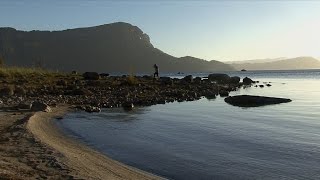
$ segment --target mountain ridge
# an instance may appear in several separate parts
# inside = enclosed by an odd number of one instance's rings
[[[90,27],[85,27],[55,31],[41,31],[37,30],[27,31],[22,31],[11,28],[0,28],[0,53],[6,61],[5,63],[9,65],[22,66],[31,66],[39,64],[50,69],[66,71],[76,70],[81,71],[115,72],[138,73],[142,73],[146,72],[151,73],[153,64],[158,64],[162,72],[198,72],[221,71],[233,71],[233,67],[218,61],[207,61],[189,56],[182,57],[178,58],[168,54],[153,46],[148,35],[142,31],[139,27],[123,22],[115,22],[117,23],[106,24]]]

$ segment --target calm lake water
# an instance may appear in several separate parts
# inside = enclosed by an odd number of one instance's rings
[[[138,108],[130,112],[126,112],[121,109],[106,109],[101,113],[90,114],[83,112],[76,112],[68,114],[64,119],[56,122],[67,135],[71,136],[114,159],[143,170],[171,179],[320,179],[320,70],[311,70],[309,71],[272,71],[238,72],[228,73],[232,75],[247,76],[260,81],[260,84],[271,81],[272,87],[259,88],[253,87],[239,90],[230,95],[245,94],[271,96],[289,98],[294,100],[290,103],[252,108],[242,108],[229,105],[225,103],[223,98],[218,97],[213,100],[202,99],[197,101],[156,105],[150,107]],[[207,74],[197,74],[203,76]]]

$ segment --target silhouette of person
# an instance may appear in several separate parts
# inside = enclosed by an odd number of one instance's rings
[[[154,79],[156,76],[159,77],[159,69],[157,65],[158,64],[154,64],[154,66],[153,66],[155,71],[154,74]]]

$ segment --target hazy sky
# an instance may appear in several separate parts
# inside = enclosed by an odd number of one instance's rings
[[[178,57],[188,55],[210,60],[214,59],[223,61],[232,60],[242,60],[262,58],[309,56],[320,57],[320,1],[255,1],[251,0],[243,1],[227,1],[157,0],[117,0],[112,1],[90,0],[0,0],[0,27],[11,27],[24,30],[58,30],[79,27],[85,27],[121,21],[130,23],[139,27],[149,35],[154,46],[170,54]]]

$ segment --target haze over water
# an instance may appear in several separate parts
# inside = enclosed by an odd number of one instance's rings
[[[197,101],[165,104],[138,108],[130,112],[126,112],[121,109],[106,109],[100,114],[91,114],[83,112],[76,112],[68,114],[63,120],[57,121],[58,125],[69,135],[85,143],[110,157],[137,168],[171,179],[320,179],[320,90],[320,70],[310,71],[275,71],[233,72],[232,75],[248,76],[255,80],[259,80],[261,85],[265,82],[271,82],[272,87],[258,88],[254,87],[238,90],[230,95],[246,94],[281,97],[293,99],[291,103],[251,108],[242,108],[229,105],[224,102],[223,98],[218,97],[212,100],[202,99]]]

